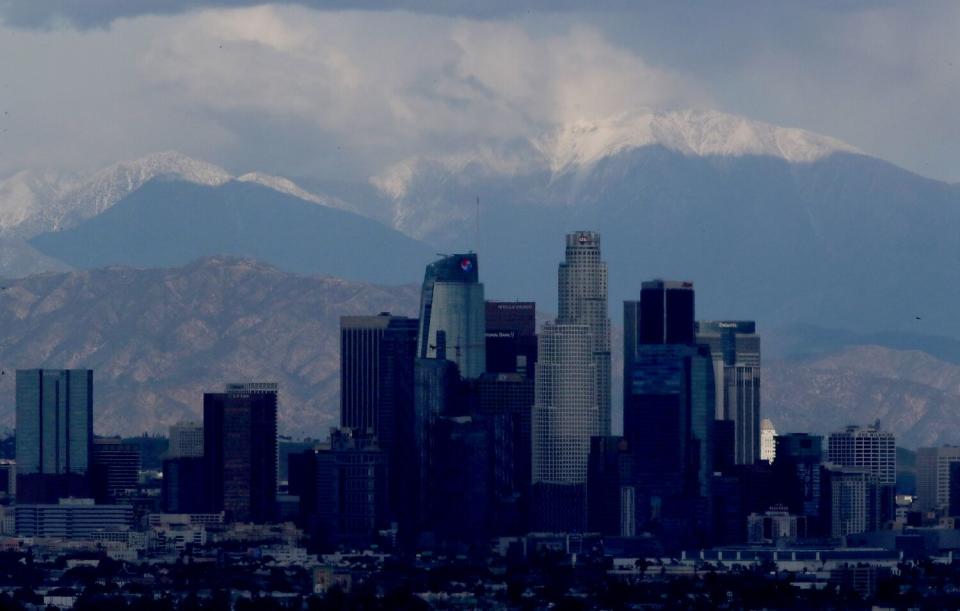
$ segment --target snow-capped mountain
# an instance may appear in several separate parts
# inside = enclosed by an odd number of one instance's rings
[[[28,238],[43,232],[64,230],[100,214],[154,178],[163,177],[205,186],[220,186],[231,180],[254,183],[315,203],[338,208],[350,208],[347,204],[337,199],[307,192],[288,179],[258,172],[253,172],[236,177],[217,165],[169,151],[151,154],[135,160],[117,162],[84,179],[48,172],[38,173],[26,170],[0,182],[0,235]]]
[[[457,174],[467,171],[489,175],[513,176],[547,170],[552,176],[586,171],[602,160],[639,148],[657,146],[689,156],[766,156],[794,163],[812,162],[835,153],[861,154],[858,149],[839,140],[797,128],[787,128],[716,111],[686,110],[663,112],[640,109],[595,121],[583,120],[560,126],[537,137],[504,144],[498,147],[485,146],[445,156],[424,156],[407,159],[393,165],[370,181],[393,200],[405,197],[420,174],[441,172]]]
[[[800,129],[780,127],[716,111],[686,110],[667,112],[641,110],[614,116],[602,121],[581,121],[562,126],[534,143],[552,172],[557,173],[580,170],[606,158],[628,150],[657,145],[685,155],[702,156],[739,156],[754,155],[774,157],[790,162],[811,162],[837,152],[858,153],[857,149],[838,140]]]

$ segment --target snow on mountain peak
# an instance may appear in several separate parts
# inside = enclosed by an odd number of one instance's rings
[[[98,171],[87,179],[70,181],[56,174],[23,171],[0,182],[0,233],[29,237],[46,231],[66,229],[101,213],[155,177],[166,177],[207,186],[219,186],[235,178],[222,167],[171,151],[150,154],[134,160],[120,161]],[[255,172],[238,177],[238,181],[258,183],[275,190],[315,203],[336,207],[347,208],[346,204],[332,198],[328,201],[304,190],[288,179]]]
[[[237,181],[258,184],[267,187],[276,191],[291,195],[309,201],[320,204],[326,203],[322,199],[315,195],[306,191],[287,178],[258,172],[251,172],[242,175],[236,178]]]
[[[623,151],[653,145],[659,145],[686,155],[703,156],[717,155],[728,156],[759,155],[773,156],[791,162],[811,162],[835,152],[860,153],[857,149],[838,140],[799,129],[781,127],[715,111],[687,110],[660,112],[645,109],[617,115],[600,121],[580,121],[563,126],[546,136],[533,141],[534,145],[543,155],[551,170],[557,173],[586,166]]]

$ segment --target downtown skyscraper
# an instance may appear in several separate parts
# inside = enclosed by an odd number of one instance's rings
[[[566,259],[558,268],[559,316],[555,322],[544,325],[539,337],[535,387],[535,402],[532,421],[532,443],[533,523],[536,530],[581,531],[586,527],[586,484],[591,437],[610,434],[610,354],[609,321],[607,314],[607,269],[600,257],[600,235],[594,232],[579,231],[566,235]]]
[[[224,393],[205,393],[203,397],[204,431],[204,457],[213,512],[226,511],[230,520],[263,523],[273,518],[276,500],[278,471],[277,408],[278,387],[276,383],[241,383],[227,385]]]
[[[736,464],[753,464],[760,459],[760,398],[761,370],[760,337],[756,332],[756,324],[752,321],[697,321],[696,326],[696,343],[709,345],[713,359],[716,388],[716,419],[734,422],[734,460]]]
[[[565,261],[559,265],[558,278],[558,314],[557,323],[561,325],[583,325],[587,327],[590,340],[591,359],[594,365],[596,402],[599,413],[599,435],[609,435],[611,427],[611,381],[610,322],[608,314],[608,278],[607,265],[601,258],[601,241],[599,233],[590,231],[577,231],[566,235]]]
[[[85,369],[58,370],[42,369],[16,371],[16,453],[19,501],[24,502],[54,502],[61,496],[84,496],[89,494],[89,473],[93,441],[93,371]]]
[[[485,305],[483,284],[479,282],[477,254],[473,253],[449,255],[427,266],[422,287],[417,354],[417,358],[437,358],[438,351],[445,354],[445,358],[457,364],[462,377],[466,379],[477,379],[484,373],[486,363],[485,350]]]
[[[625,302],[624,409],[624,437],[633,456],[633,473],[637,528],[657,533],[664,544],[699,544],[710,538],[709,507],[711,495],[715,394],[714,369],[709,347],[694,342],[694,290],[691,282],[656,280],[642,283],[641,302]]]

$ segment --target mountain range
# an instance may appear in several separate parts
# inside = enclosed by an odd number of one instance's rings
[[[163,269],[112,268],[44,274],[9,282],[0,295],[0,428],[14,425],[14,369],[30,367],[89,367],[95,370],[95,428],[98,434],[135,435],[145,431],[160,432],[174,421],[201,418],[202,392],[219,390],[228,381],[270,380],[280,382],[280,429],[285,435],[321,437],[337,422],[339,410],[339,317],[385,311],[414,316],[420,295],[417,285],[387,287],[285,272],[263,263],[226,257],[202,259],[182,267]],[[940,357],[878,338],[838,334],[839,340],[823,343],[808,339],[817,335],[805,329],[784,329],[763,339],[774,355],[764,359],[763,412],[782,431],[809,431],[825,434],[851,423],[871,423],[877,420],[897,434],[898,444],[910,447],[939,443],[960,443],[960,429],[951,425],[960,415],[960,362],[945,353]],[[615,377],[620,369],[619,341],[613,341]]]
[[[563,233],[580,228],[600,230],[609,271],[611,318],[619,322],[621,300],[637,298],[642,280],[661,276],[695,281],[699,318],[755,318],[766,340],[765,409],[781,430],[818,430],[854,422],[890,421],[910,445],[953,439],[954,405],[960,405],[954,379],[960,336],[960,285],[954,280],[960,259],[960,186],[918,176],[829,137],[709,111],[655,112],[641,109],[599,121],[570,123],[532,138],[519,138],[455,153],[406,159],[363,181],[333,177],[284,177],[262,172],[232,173],[218,166],[170,152],[117,163],[88,177],[29,170],[0,181],[0,275],[22,282],[85,282],[121,271],[103,266],[133,266],[145,274],[131,290],[146,290],[165,273],[182,275],[196,258],[231,254],[270,263],[270,274],[299,274],[293,278],[342,277],[344,286],[394,285],[407,292],[434,252],[478,251],[488,298],[536,300],[542,311],[555,311],[557,263],[563,258]],[[216,377],[186,382],[193,374],[170,374],[143,404],[160,406],[162,391],[176,396],[171,414],[187,413],[190,398],[171,381],[182,375],[192,397]],[[17,353],[16,366],[80,362],[89,352],[39,351]],[[143,350],[166,350],[167,334],[148,335],[131,319],[126,329]],[[313,391],[333,402],[336,391],[298,383],[287,377],[292,395],[305,402]],[[204,323],[221,359],[230,359],[223,328]],[[328,374],[336,369],[334,347],[310,354]],[[383,290],[380,309],[414,310],[413,304],[388,297],[394,289]],[[308,417],[326,426],[333,412],[328,404]],[[251,363],[273,373],[277,368],[253,354]],[[333,301],[343,314],[363,312]],[[141,401],[132,388],[124,400]],[[319,290],[316,307],[327,298]]]
[[[230,381],[268,380],[280,383],[282,432],[322,436],[337,421],[339,406],[339,316],[392,310],[399,314],[415,314],[420,291],[412,286],[387,288],[336,279],[287,273],[262,263],[230,258],[207,258],[180,268],[142,270],[123,268],[36,275],[8,283],[0,293],[0,425],[13,425],[14,370],[22,367],[91,368],[95,371],[96,432],[133,434],[159,430],[182,419],[200,419],[203,391],[217,391]]]

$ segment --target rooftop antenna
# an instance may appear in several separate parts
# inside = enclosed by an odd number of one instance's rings
[[[476,230],[475,243],[476,251],[479,252],[480,248],[480,199],[477,194],[476,201]]]

